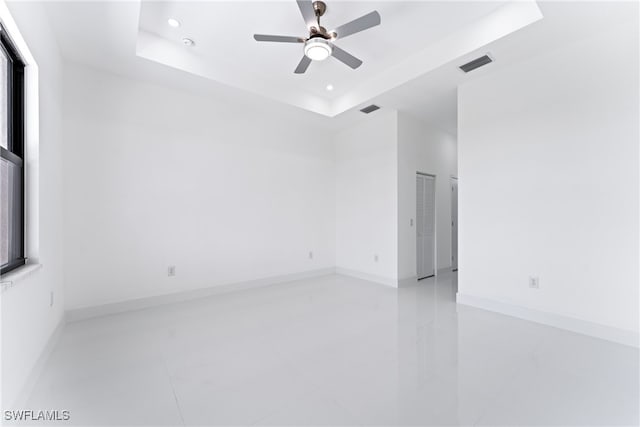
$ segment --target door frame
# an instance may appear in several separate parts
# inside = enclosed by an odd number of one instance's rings
[[[427,173],[418,171],[416,171],[416,176],[425,176],[433,179],[434,186],[433,199],[434,212],[433,219],[433,228],[434,232],[433,247],[433,274],[422,278],[418,277],[417,250],[418,233],[417,224],[417,187],[414,193],[416,198],[416,270],[416,276],[418,281],[432,277],[437,276],[438,271],[437,264],[438,260],[437,255],[437,241],[438,237],[437,228],[437,211],[438,207],[437,202],[437,185],[438,183],[436,174]]]

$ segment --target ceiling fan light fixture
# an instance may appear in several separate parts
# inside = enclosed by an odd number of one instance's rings
[[[332,47],[328,41],[321,37],[314,37],[305,42],[304,47],[304,53],[309,59],[317,61],[321,61],[327,59],[332,53]]]

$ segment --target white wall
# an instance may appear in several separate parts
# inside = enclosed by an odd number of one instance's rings
[[[451,267],[451,197],[450,180],[452,176],[457,176],[457,147],[456,137],[447,133],[424,124],[406,113],[400,113],[398,120],[398,261],[398,275],[401,280],[416,277],[416,230],[415,226],[416,210],[416,172],[436,175],[436,269]],[[414,226],[410,225],[413,218]]]
[[[211,96],[200,96],[125,78],[79,66],[69,65],[65,70],[65,246],[70,256],[65,264],[67,308],[72,309],[213,286],[334,267],[335,263],[335,192],[333,147],[329,138],[320,132],[311,132],[293,122],[215,101]],[[168,265],[176,265],[176,277],[167,277]]]
[[[338,271],[347,272],[394,286],[397,286],[397,132],[398,116],[396,111],[383,109],[371,114],[355,125],[338,133],[335,139],[336,171],[336,264]]]
[[[557,49],[459,87],[459,224],[460,228],[459,289],[460,294],[475,296],[638,333],[639,261],[639,136],[638,23],[633,28],[622,25],[604,34],[593,35],[590,39]],[[528,276],[540,276],[540,290],[528,289]]]
[[[39,147],[28,147],[27,176],[36,180],[27,183],[27,201],[29,211],[27,229],[29,246],[27,250],[30,258],[35,258],[42,264],[41,268],[20,279],[14,280],[13,285],[1,294],[1,310],[2,361],[1,365],[2,405],[5,408],[14,404],[21,393],[33,368],[55,329],[62,320],[64,304],[63,291],[63,264],[62,171],[61,134],[62,124],[61,111],[62,85],[61,75],[62,67],[59,52],[41,4],[37,3],[23,2],[9,4],[9,10],[38,65],[39,71],[39,112],[40,120]],[[28,122],[31,143],[39,137],[32,132],[32,122]],[[50,293],[54,292],[54,303],[50,306]]]

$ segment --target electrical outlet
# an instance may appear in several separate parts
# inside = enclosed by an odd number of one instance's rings
[[[309,259],[313,259],[314,256],[313,251],[310,251],[308,257],[309,255]]]
[[[539,278],[537,277],[532,276],[530,277],[529,278],[529,288],[535,289],[539,289]]]
[[[410,220],[410,227],[413,227],[414,223],[414,221],[412,217]]]
[[[176,267],[174,266],[169,266],[167,272],[169,277],[172,277],[176,275]]]
[[[374,254],[374,262],[378,263],[377,262],[379,261],[379,257],[378,254]]]
[[[52,290],[50,293],[50,307],[52,307],[54,303],[54,293]]]

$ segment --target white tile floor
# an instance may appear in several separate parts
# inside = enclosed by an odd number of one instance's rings
[[[545,425],[637,425],[639,421],[638,350],[454,303],[456,275],[449,273],[400,290],[341,276],[329,276],[68,324],[28,403],[31,409],[70,409],[72,425]]]

